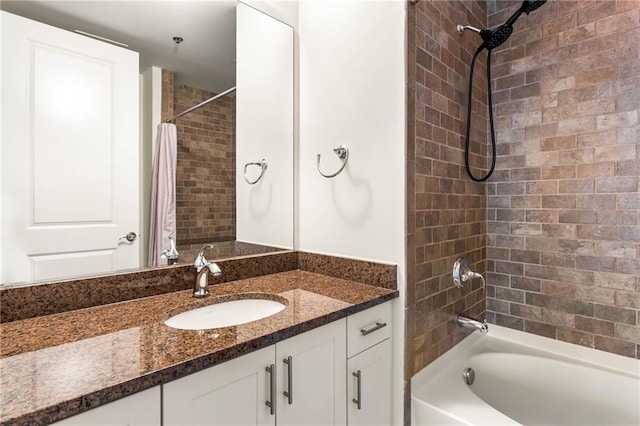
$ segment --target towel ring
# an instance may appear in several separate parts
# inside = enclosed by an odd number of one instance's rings
[[[245,180],[248,184],[253,185],[255,184],[262,179],[266,170],[268,166],[267,160],[263,158],[261,161],[257,162],[250,162],[245,164],[244,168],[244,172],[243,176]],[[261,170],[260,174],[255,180],[251,181],[247,178],[246,174],[248,166],[252,166],[250,165],[260,166]]]
[[[317,167],[318,171],[323,177],[328,178],[332,178],[340,174],[347,164],[349,156],[349,148],[345,145],[341,145],[338,147],[333,149],[334,152],[343,162],[342,166],[340,167],[338,171],[332,174],[327,174],[323,173],[320,166],[321,154],[317,154]]]

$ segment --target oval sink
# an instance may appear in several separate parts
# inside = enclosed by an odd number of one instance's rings
[[[227,327],[238,325],[261,319],[275,314],[285,309],[286,305],[277,301],[264,299],[243,299],[223,302],[222,302],[187,311],[171,317],[163,323],[173,328],[189,330],[200,330]]]

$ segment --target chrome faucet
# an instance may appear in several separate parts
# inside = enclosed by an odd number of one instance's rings
[[[176,248],[175,240],[173,236],[168,237],[170,244],[170,248],[162,251],[160,255],[161,258],[167,259],[167,264],[172,265],[177,264],[179,260],[179,254]]]
[[[488,333],[488,325],[486,319],[482,322],[469,318],[465,317],[461,315],[458,315],[456,321],[457,325],[460,327],[478,330],[483,333]]]
[[[219,267],[216,263],[210,262],[204,257],[204,253],[207,248],[213,248],[213,245],[207,244],[202,247],[195,260],[194,265],[197,270],[197,274],[193,297],[198,298],[209,296],[208,285],[208,273],[209,271],[215,276],[221,275],[221,271]]]

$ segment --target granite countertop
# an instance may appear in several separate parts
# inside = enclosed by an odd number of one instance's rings
[[[0,324],[0,378],[2,389],[0,397],[0,425],[25,425],[47,424],[134,393],[175,379],[271,344],[397,297],[398,291],[299,270],[294,270],[210,286],[211,297],[204,299],[194,299],[190,290],[181,291]],[[163,323],[171,314],[220,301],[236,299],[247,293],[267,294],[263,298],[285,299],[289,303],[284,310],[270,317],[242,325],[201,331],[172,329]]]

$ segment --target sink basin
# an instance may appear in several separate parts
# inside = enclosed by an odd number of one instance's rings
[[[163,323],[173,328],[189,330],[200,330],[227,327],[246,323],[268,317],[277,313],[285,309],[286,305],[275,300],[247,298],[243,299],[216,303],[187,311],[171,317]]]

